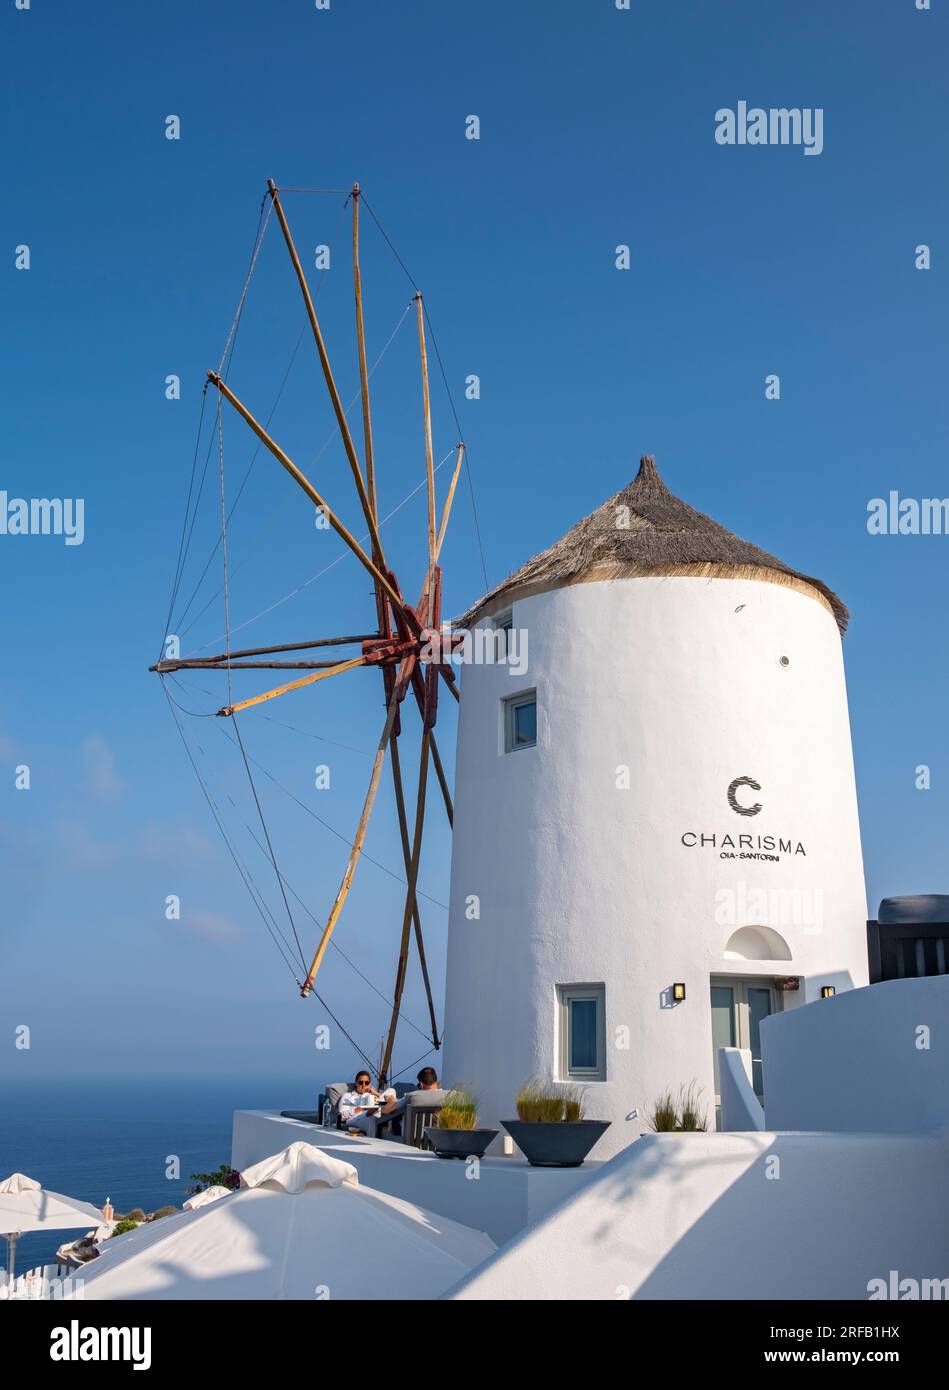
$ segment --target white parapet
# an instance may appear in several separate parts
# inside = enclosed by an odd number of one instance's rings
[[[361,1184],[409,1201],[485,1233],[501,1245],[591,1180],[603,1165],[590,1161],[576,1169],[533,1169],[521,1158],[488,1158],[475,1163],[444,1159],[397,1142],[348,1137],[345,1133],[290,1119],[268,1111],[236,1111],[233,1120],[231,1164],[240,1171],[300,1139],[356,1166]]]
[[[933,1131],[949,1128],[949,975],[888,981],[818,1001],[801,1010],[766,1020],[761,1029],[766,1083],[766,1121],[769,1127],[842,1131]]]
[[[764,1111],[752,1087],[752,1057],[749,1049],[721,1048],[720,1052],[721,1118],[719,1128],[727,1132],[760,1131],[765,1129],[765,1118]]]
[[[475,1300],[725,1299],[730,1300],[856,1300],[899,1296],[949,1298],[949,1187],[946,1183],[949,1143],[934,1136],[763,1134],[666,1134],[647,1137],[606,1164],[582,1190],[491,1257],[445,1297]]]

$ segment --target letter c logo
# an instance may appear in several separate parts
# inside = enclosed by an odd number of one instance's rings
[[[761,786],[754,779],[748,776],[740,776],[732,781],[727,790],[727,798],[730,808],[739,815],[750,816],[758,814],[762,809],[762,803],[756,803],[751,806],[743,806],[737,802],[736,791],[739,787],[746,786],[755,791],[761,791]]]

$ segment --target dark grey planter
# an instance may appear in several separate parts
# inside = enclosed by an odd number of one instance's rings
[[[596,1143],[610,1125],[609,1121],[584,1120],[573,1122],[528,1122],[512,1120],[501,1122],[532,1166],[555,1167],[574,1167],[582,1164]]]
[[[494,1129],[481,1129],[463,1130],[442,1128],[435,1126],[427,1126],[423,1131],[438,1157],[464,1160],[470,1157],[480,1158],[499,1131]]]

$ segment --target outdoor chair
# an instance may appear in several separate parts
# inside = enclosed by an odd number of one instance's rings
[[[401,1122],[401,1143],[425,1150],[431,1147],[423,1133],[424,1128],[431,1124],[444,1102],[446,1092],[442,1090],[415,1090],[406,1093],[402,1098],[398,1109],[388,1115],[380,1116],[375,1125],[375,1137],[398,1140],[399,1136],[395,1132],[395,1122]]]
[[[343,1126],[339,1112],[339,1104],[343,1095],[352,1088],[349,1082],[340,1082],[327,1084],[320,1102],[320,1108],[322,1116],[322,1123],[325,1128],[339,1129]]]
[[[375,1119],[371,1137],[392,1140],[401,1140],[405,1097],[416,1088],[410,1083],[402,1082],[396,1082],[388,1089],[395,1090],[396,1100],[400,1103],[397,1110],[387,1115],[381,1115]]]

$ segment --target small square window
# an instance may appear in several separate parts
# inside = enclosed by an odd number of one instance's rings
[[[494,628],[496,634],[495,643],[496,650],[494,659],[499,662],[506,660],[509,653],[509,635],[513,628],[513,612],[511,610],[495,619]]]
[[[565,1080],[606,1081],[605,1008],[605,985],[585,985],[558,986],[560,1049],[560,1079]]]
[[[530,691],[505,699],[502,703],[504,726],[504,752],[510,752],[535,746],[537,741],[537,714],[536,691]]]

